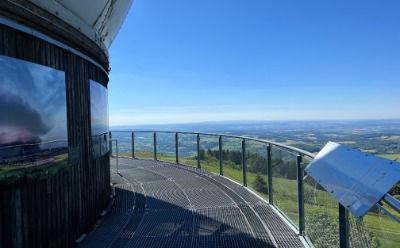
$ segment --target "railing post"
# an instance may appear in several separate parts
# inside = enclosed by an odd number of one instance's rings
[[[220,175],[223,176],[223,164],[222,149],[222,136],[219,136],[219,161],[220,171]]]
[[[272,170],[272,145],[270,144],[268,144],[267,149],[267,163],[268,181],[268,191],[269,203],[272,204],[273,204],[273,195]]]
[[[200,136],[201,135],[197,134],[197,168],[201,169],[199,168],[201,168],[200,152]]]
[[[245,139],[243,139],[242,142],[242,161],[243,177],[243,186],[247,187],[247,183],[246,166],[246,146],[245,148],[246,144]]]
[[[131,138],[132,143],[131,141],[132,147],[132,159],[136,158],[135,157],[135,135],[133,131],[131,134],[132,138],[131,136],[132,140]]]
[[[303,182],[304,172],[302,160],[303,158],[301,154],[298,154],[296,163],[297,165],[297,172],[298,192],[298,204],[299,224],[299,234],[303,236],[305,231],[305,224],[304,205],[304,186]]]
[[[349,229],[348,216],[348,212],[344,206],[342,206],[339,202],[339,232],[340,244],[340,248],[348,248],[349,246]]]
[[[176,132],[175,134],[175,138],[176,154],[176,163],[179,164],[179,141],[178,132]]]
[[[119,140],[115,139],[116,145],[116,161],[117,173],[119,173],[119,152],[118,141]]]
[[[109,156],[112,157],[112,133],[110,130],[109,135]]]
[[[157,139],[156,132],[154,132],[153,135],[153,147],[154,145],[153,149],[154,147],[153,153],[154,151],[154,160],[157,160]]]

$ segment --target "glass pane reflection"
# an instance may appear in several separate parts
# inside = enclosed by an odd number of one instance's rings
[[[109,137],[108,132],[109,128],[108,111],[108,92],[107,88],[103,86],[99,83],[90,79],[90,96],[91,118],[92,146],[92,154],[95,159],[109,152]]]
[[[53,69],[52,68],[0,55],[0,165],[0,169],[4,171],[41,165],[46,165],[52,163],[67,163],[68,157],[68,144],[66,98],[65,77],[64,72]]]

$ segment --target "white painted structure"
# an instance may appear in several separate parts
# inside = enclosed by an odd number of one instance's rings
[[[55,15],[73,27],[95,42],[105,50],[111,45],[121,26],[128,12],[133,0],[29,0],[29,1],[52,14]]]

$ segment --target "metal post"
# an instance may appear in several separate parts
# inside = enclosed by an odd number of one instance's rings
[[[219,161],[220,171],[220,175],[223,176],[223,164],[222,149],[222,136],[219,136]]]
[[[400,200],[397,199],[392,196],[388,193],[384,195],[383,201],[386,203],[395,210],[399,213],[400,213]]]
[[[116,155],[117,169],[118,174],[119,172],[119,151],[118,140],[116,140]]]
[[[132,143],[131,141],[132,145],[132,159],[136,158],[135,157],[135,136],[134,132],[131,133],[132,137],[132,141],[131,139]]]
[[[154,154],[154,160],[157,160],[157,143],[156,136],[157,138],[156,133],[155,131],[153,134],[153,140],[154,152],[153,150]]]
[[[201,169],[199,168],[201,168],[200,153],[200,136],[201,135],[197,134],[197,168]]]
[[[175,134],[175,138],[176,154],[176,163],[179,164],[179,140],[178,133]]]
[[[242,161],[243,177],[243,186],[247,187],[247,183],[246,166],[246,150],[245,145],[246,147],[245,140],[244,138],[242,141]]]
[[[267,162],[268,182],[268,191],[269,203],[272,204],[273,204],[273,192],[272,175],[272,145],[270,144],[268,144],[267,149]]]
[[[339,230],[340,244],[340,248],[348,248],[349,246],[349,230],[348,215],[348,211],[344,208],[346,207],[342,206],[339,202]]]
[[[296,162],[297,166],[297,172],[298,192],[298,204],[299,224],[299,233],[300,235],[304,235],[305,229],[305,224],[304,205],[304,186],[303,182],[304,172],[302,161],[302,155],[298,153]]]
[[[119,173],[119,162],[118,157],[119,159],[119,153],[118,140],[116,139],[114,139],[116,143],[116,163],[117,173]]]
[[[108,148],[109,152],[109,156],[112,157],[112,132],[109,132],[109,150]]]

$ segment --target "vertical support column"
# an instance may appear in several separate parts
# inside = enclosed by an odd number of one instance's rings
[[[243,186],[247,187],[247,182],[246,165],[246,143],[244,138],[242,141],[242,161],[243,177]]]
[[[201,169],[199,168],[201,168],[200,152],[200,136],[201,135],[197,134],[197,168]]]
[[[154,156],[154,160],[157,160],[157,139],[156,132],[154,132],[153,135],[153,144],[154,148],[153,146],[154,150],[153,149]]]
[[[110,130],[109,135],[109,150],[108,148],[109,152],[109,156],[112,157],[112,133]]]
[[[131,138],[132,152],[132,159],[136,158],[135,157],[135,135],[133,131],[131,134],[132,137]]]
[[[119,140],[115,139],[116,143],[116,163],[117,173],[119,173],[119,152],[118,141]]]
[[[222,136],[219,136],[219,163],[220,171],[220,175],[223,176],[223,164],[222,149]]]
[[[273,204],[273,195],[272,170],[272,145],[270,144],[268,144],[267,149],[267,163],[268,181],[268,191],[269,203],[272,204]]]
[[[296,164],[297,162],[297,172],[298,192],[298,204],[299,224],[299,234],[303,236],[304,234],[305,228],[305,224],[304,205],[304,186],[303,182],[304,172],[302,161],[303,158],[301,154],[298,154]]]
[[[349,227],[348,216],[348,212],[344,206],[339,203],[339,232],[340,244],[340,248],[348,248],[349,246]]]
[[[175,134],[175,144],[176,148],[175,146],[176,150],[176,163],[179,164],[179,137],[177,131]]]

